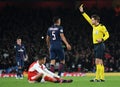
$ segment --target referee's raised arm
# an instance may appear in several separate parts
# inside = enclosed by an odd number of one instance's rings
[[[89,23],[92,27],[91,19],[84,11],[83,4],[81,4],[79,8],[79,9],[83,16]]]

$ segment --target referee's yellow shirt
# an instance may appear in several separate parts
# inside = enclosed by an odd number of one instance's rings
[[[98,43],[97,40],[99,39],[103,39],[103,41],[107,40],[109,38],[109,34],[105,26],[101,24],[97,25],[98,26],[92,25],[92,23],[90,18],[85,12],[82,14],[84,17],[89,23],[93,28],[92,37],[93,35],[93,44],[97,44]]]

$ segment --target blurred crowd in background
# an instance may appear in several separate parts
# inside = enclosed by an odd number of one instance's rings
[[[62,21],[62,25],[64,29],[64,33],[65,35],[72,47],[72,51],[67,51],[65,47],[66,64],[65,71],[71,72],[75,71],[76,72],[94,72],[95,70],[94,61],[94,57],[92,39],[92,28],[82,16],[78,9],[67,9],[57,8],[53,10],[52,10],[48,8],[40,8],[36,9],[32,8],[23,8],[12,6],[6,6],[0,13],[0,69],[11,69],[13,68],[12,72],[15,72],[14,67],[16,66],[15,53],[14,45],[16,44],[16,38],[21,35],[23,43],[24,44],[27,50],[28,59],[25,63],[25,69],[27,70],[29,65],[34,61],[36,60],[36,53],[43,53],[47,55],[47,65],[49,65],[49,53],[48,49],[46,45],[45,39],[48,27],[52,26],[52,20],[53,16],[57,15],[61,17]],[[108,72],[113,72],[120,71],[120,37],[119,39],[120,33],[120,15],[116,15],[114,9],[110,8],[104,8],[98,9],[94,7],[89,9],[84,8],[86,12],[89,16],[90,15],[97,13],[101,18],[101,23],[105,25],[110,34],[110,38],[105,42],[106,46],[106,49],[104,59],[105,71]]]

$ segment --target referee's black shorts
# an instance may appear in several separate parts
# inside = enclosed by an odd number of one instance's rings
[[[94,44],[94,52],[95,58],[103,59],[104,57],[105,45],[104,43],[100,43],[98,44]]]

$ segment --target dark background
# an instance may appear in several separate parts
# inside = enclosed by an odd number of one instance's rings
[[[44,0],[40,1],[36,0],[6,0],[2,1],[2,0],[0,2],[0,69],[4,69],[9,72],[13,72],[15,68],[16,64],[15,57],[15,51],[14,46],[16,42],[16,38],[21,35],[24,44],[25,44],[27,51],[28,59],[25,63],[25,68],[28,69],[28,67],[36,58],[36,53],[39,53],[38,52],[47,54],[47,62],[49,66],[49,55],[45,40],[47,29],[53,24],[52,22],[52,18],[57,15],[61,17],[65,35],[69,42],[72,46],[72,50],[70,51],[65,51],[66,59],[66,71],[79,71],[78,67],[79,68],[81,68],[81,71],[84,72],[92,71],[93,72],[95,71],[94,62],[94,57],[92,39],[92,28],[86,21],[82,16],[78,9],[78,6],[82,3],[84,4],[85,12],[90,16],[93,14],[98,14],[101,18],[101,23],[105,25],[110,34],[110,38],[105,42],[106,46],[105,56],[104,60],[105,68],[106,72],[109,72],[120,71],[120,37],[119,39],[120,33],[120,1],[118,0],[77,0],[79,1],[73,0],[66,0],[62,1],[58,0]],[[7,69],[11,69],[11,66],[13,71]],[[40,37],[44,37],[43,39]]]

